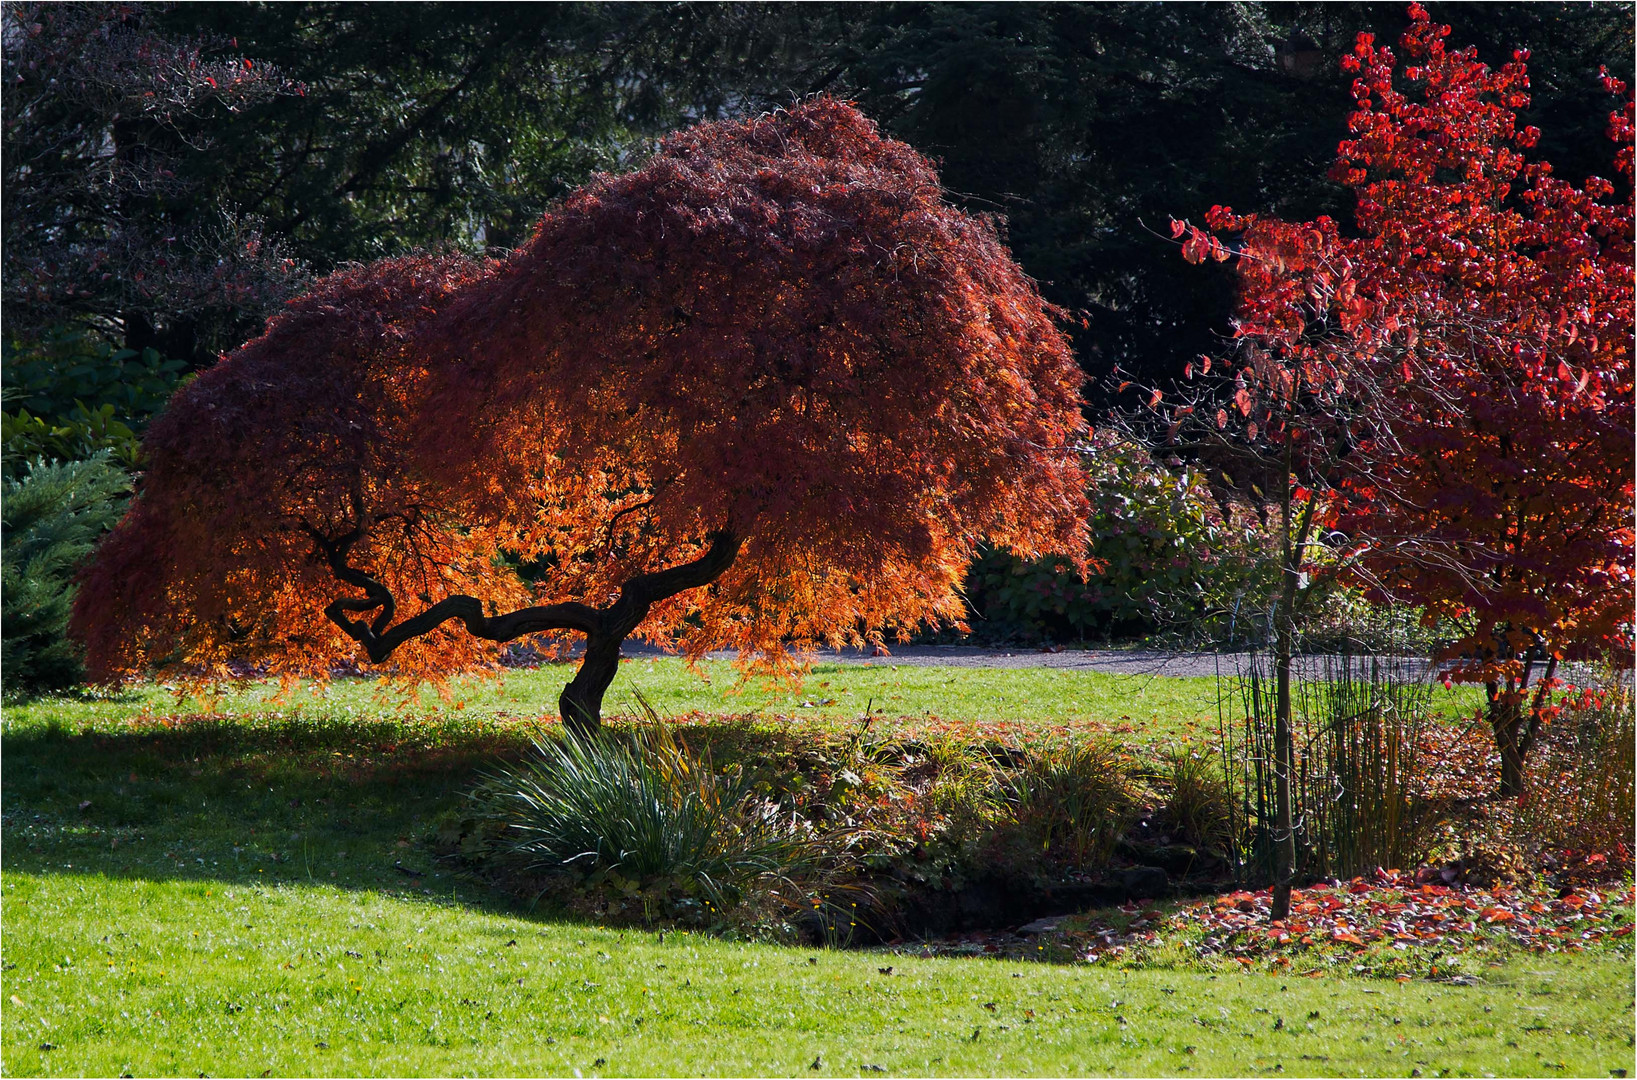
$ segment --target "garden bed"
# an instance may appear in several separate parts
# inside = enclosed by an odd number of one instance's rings
[[[864,947],[911,943],[963,951],[972,939],[1008,954],[1044,953],[1079,960],[1164,953],[1177,931],[1207,924],[1216,897],[1257,897],[1240,889],[1257,876],[1260,851],[1232,832],[1236,804],[1247,797],[1204,734],[1116,742],[1110,726],[951,725],[927,720],[814,727],[799,722],[693,715],[665,722],[716,771],[742,777],[769,819],[785,820],[832,857],[823,869],[736,914],[693,902],[670,880],[659,893],[632,879],[595,873],[527,875],[511,883],[475,808],[446,818],[434,846],[493,883],[616,922],[711,926],[778,939]],[[1617,841],[1603,851],[1575,851],[1551,846],[1600,811],[1579,805],[1571,752],[1561,747],[1543,749],[1534,798],[1521,805],[1490,796],[1498,764],[1486,733],[1469,724],[1437,722],[1419,729],[1417,753],[1425,765],[1407,802],[1415,817],[1401,849],[1426,856],[1408,864],[1417,888],[1447,890],[1503,912],[1516,896],[1557,911],[1557,890],[1590,884],[1603,888],[1589,912],[1629,905],[1630,851]],[[1370,866],[1349,880],[1382,911],[1391,909],[1380,889],[1401,886],[1402,873]],[[1016,935],[1019,926],[1059,916],[1049,933]],[[1330,887],[1310,866],[1302,882],[1319,893]],[[1083,924],[1066,917],[1095,910],[1117,913]],[[1113,953],[1079,945],[1104,937]],[[1221,951],[1212,943],[1195,949],[1202,958]],[[1162,930],[1153,911],[1175,921]]]

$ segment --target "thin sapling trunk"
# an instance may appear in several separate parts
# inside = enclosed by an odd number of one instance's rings
[[[1296,858],[1291,786],[1296,767],[1294,748],[1291,681],[1297,631],[1297,609],[1303,588],[1302,568],[1310,538],[1316,501],[1310,496],[1293,524],[1292,493],[1288,470],[1281,501],[1281,581],[1276,600],[1274,623],[1275,709],[1275,787],[1274,878],[1270,917],[1279,921],[1289,917]]]

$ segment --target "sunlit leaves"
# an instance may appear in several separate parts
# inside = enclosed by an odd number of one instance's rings
[[[693,653],[733,646],[787,670],[790,645],[904,633],[921,620],[960,617],[957,582],[980,537],[1025,553],[1084,553],[1085,479],[1073,447],[1082,433],[1080,373],[1048,308],[987,223],[947,206],[932,165],[845,104],[821,100],[743,123],[704,125],[671,138],[641,170],[597,179],[544,217],[530,243],[498,265],[415,258],[339,273],[183,394],[149,440],[154,465],[134,511],[94,568],[79,611],[98,671],[113,676],[159,661],[212,675],[241,660],[280,670],[323,671],[348,643],[318,615],[329,600],[358,595],[314,558],[315,539],[357,536],[353,564],[389,587],[403,611],[364,606],[365,618],[407,617],[456,592],[504,612],[527,602],[608,605],[633,577],[697,559],[720,529],[743,539],[735,563],[713,583],[656,602],[637,632]],[[436,675],[483,659],[460,630],[443,628],[393,655],[404,675]]]
[[[213,678],[257,664],[274,671],[324,673],[353,648],[321,615],[324,605],[347,591],[314,556],[313,533],[335,538],[363,525],[362,559],[408,605],[418,596],[460,591],[514,603],[527,595],[514,576],[497,572],[494,533],[452,520],[445,497],[418,478],[405,452],[425,374],[404,346],[415,325],[484,272],[484,265],[457,258],[410,258],[337,273],[287,309],[263,335],[185,387],[150,428],[144,443],[151,464],[132,512],[105,543],[87,574],[74,624],[87,643],[91,671],[106,677],[139,670],[159,659],[195,678]],[[406,674],[428,664],[463,666],[473,654],[470,643],[445,632],[404,662]]]
[[[1447,31],[1418,11],[1402,46],[1426,86],[1420,99],[1395,85],[1392,54],[1363,44],[1355,56],[1375,99],[1361,102],[1352,126],[1358,137],[1341,145],[1338,172],[1363,170],[1373,182],[1358,185],[1361,240],[1349,252],[1356,280],[1373,282],[1371,309],[1350,334],[1385,347],[1378,369],[1403,409],[1387,467],[1349,524],[1354,528],[1412,539],[1376,549],[1376,567],[1392,592],[1464,623],[1469,634],[1454,647],[1456,679],[1499,680],[1515,699],[1528,679],[1521,656],[1608,645],[1627,653],[1631,600],[1632,396],[1632,213],[1629,163],[1630,91],[1615,81],[1605,85],[1621,106],[1610,117],[1623,193],[1596,176],[1579,189],[1555,177],[1549,164],[1526,157],[1539,132],[1518,126],[1515,111],[1528,105],[1525,51],[1497,70],[1485,67],[1471,50],[1446,50]]]
[[[475,292],[432,330],[434,344],[459,360],[438,370],[477,392],[431,393],[452,403],[448,434],[479,427],[478,463],[494,480],[472,509],[477,517],[531,523],[520,539],[557,561],[559,596],[605,593],[634,570],[677,559],[710,530],[730,522],[748,537],[739,559],[710,592],[654,616],[647,630],[663,636],[686,614],[694,624],[679,640],[690,651],[729,645],[780,657],[788,640],[853,638],[863,630],[959,613],[953,590],[973,541],[985,535],[1034,551],[1074,549],[1082,477],[1067,449],[1078,431],[1078,373],[1047,310],[987,225],[945,205],[932,167],[907,147],[884,139],[852,108],[824,100],[744,124],[707,125],[673,137],[642,171],[598,181],[562,204],[489,287]],[[652,495],[643,512],[623,521],[609,557],[577,557],[604,538],[602,495],[579,477]],[[532,517],[510,503],[532,481],[524,472],[549,455],[551,490],[531,493]],[[471,464],[443,445],[427,456],[462,471]],[[561,425],[543,437],[537,416]]]
[[[1617,184],[1594,176],[1577,188],[1528,155],[1540,132],[1518,125],[1518,110],[1528,107],[1526,52],[1491,70],[1472,51],[1446,48],[1448,31],[1416,6],[1397,55],[1362,34],[1344,65],[1356,77],[1349,138],[1340,144],[1332,178],[1355,190],[1357,237],[1344,237],[1327,218],[1295,225],[1214,207],[1206,218],[1210,230],[1237,235],[1240,302],[1235,328],[1250,357],[1232,397],[1242,418],[1312,392],[1339,417],[1353,409],[1363,422],[1340,428],[1335,441],[1351,455],[1348,511],[1337,524],[1355,538],[1369,582],[1382,597],[1423,606],[1459,630],[1448,652],[1452,678],[1491,686],[1491,715],[1512,775],[1531,737],[1518,727],[1526,711],[1542,719],[1557,658],[1605,649],[1629,663],[1632,596],[1632,409],[1633,270],[1630,89],[1615,79],[1603,81],[1616,106],[1609,123]]]

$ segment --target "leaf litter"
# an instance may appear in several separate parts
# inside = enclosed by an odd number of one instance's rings
[[[1629,881],[1550,890],[1528,885],[1445,883],[1436,869],[1426,868],[1413,874],[1394,870],[1293,890],[1290,918],[1271,920],[1271,889],[1234,891],[1212,898],[1168,904],[1137,902],[1066,918],[1059,929],[1036,935],[996,932],[970,933],[889,948],[926,955],[973,955],[1130,967],[1199,966],[1213,971],[1232,966],[1297,975],[1352,974],[1396,978],[1427,977],[1470,983],[1479,977],[1466,969],[1473,958],[1496,959],[1515,950],[1544,954],[1613,946],[1630,949],[1633,932],[1633,890]]]

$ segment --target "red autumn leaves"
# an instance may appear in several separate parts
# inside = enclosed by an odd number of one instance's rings
[[[176,397],[146,443],[152,463],[133,508],[86,575],[75,614],[94,675],[107,680],[156,669],[213,679],[247,663],[272,673],[320,675],[355,646],[322,612],[335,601],[359,634],[408,643],[390,658],[400,675],[436,679],[490,659],[472,624],[533,603],[588,623],[638,577],[699,560],[726,535],[729,564],[711,582],[656,598],[635,632],[694,653],[729,646],[782,666],[792,645],[902,633],[923,619],[959,618],[958,583],[978,539],[1084,558],[1085,477],[1072,447],[1083,433],[1079,371],[1049,309],[987,222],[948,206],[931,163],[842,103],[818,99],[785,112],[677,133],[639,171],[596,179],[544,217],[530,242],[502,261],[406,258],[338,272]]]
[[[1444,42],[1449,32],[1414,5],[1399,55],[1363,34],[1343,67],[1355,73],[1355,107],[1332,176],[1355,190],[1357,236],[1344,236],[1328,218],[1294,224],[1213,207],[1202,230],[1182,221],[1171,226],[1192,261],[1230,251],[1212,233],[1232,234],[1240,297],[1234,328],[1246,358],[1216,415],[1218,429],[1235,419],[1251,444],[1269,431],[1265,411],[1307,464],[1329,483],[1334,526],[1351,539],[1351,564],[1380,601],[1418,606],[1456,632],[1443,658],[1452,681],[1485,684],[1507,794],[1520,791],[1523,761],[1549,713],[1560,661],[1601,654],[1629,664],[1633,579],[1633,339],[1632,96],[1624,82],[1603,77],[1617,107],[1610,117],[1613,176],[1571,184],[1530,154],[1540,133],[1517,122],[1528,101],[1526,52],[1494,70]]]
[[[1240,891],[1166,911],[1129,906],[1130,919],[1122,926],[1097,923],[1072,928],[1063,943],[1078,946],[1087,961],[1111,961],[1176,940],[1191,942],[1196,956],[1205,961],[1274,966],[1296,974],[1323,974],[1335,963],[1362,963],[1385,974],[1427,973],[1472,947],[1520,948],[1543,953],[1577,950],[1632,935],[1630,887],[1585,887],[1559,896],[1510,886],[1479,887],[1445,884],[1434,875],[1379,871],[1375,875],[1293,891],[1290,918],[1269,921],[1270,890]]]

